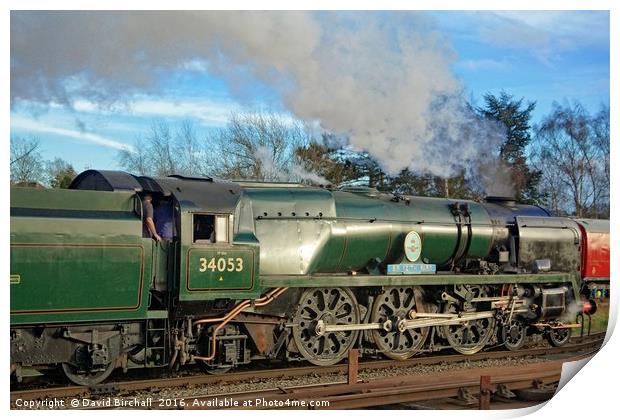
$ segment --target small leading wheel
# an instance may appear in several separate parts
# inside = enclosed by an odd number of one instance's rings
[[[381,294],[377,296],[372,307],[371,322],[376,323],[383,323],[389,320],[392,321],[393,327],[390,331],[380,330],[372,330],[372,337],[378,349],[389,358],[396,360],[404,360],[410,358],[422,348],[430,331],[430,327],[410,329],[400,332],[396,327],[399,320],[407,319],[410,311],[426,312],[423,303],[422,291],[418,286],[386,287]]]
[[[553,346],[558,347],[565,345],[569,340],[571,336],[571,330],[568,328],[561,329],[552,329],[548,332],[547,336],[550,342]]]
[[[92,370],[82,369],[70,363],[62,363],[62,372],[70,381],[78,385],[87,386],[97,385],[107,379],[115,368],[115,363],[111,363],[96,370]]]
[[[332,365],[339,362],[347,356],[348,352],[354,345],[358,336],[358,331],[328,331],[321,334],[317,333],[318,321],[322,321],[324,326],[359,324],[360,316],[356,299],[354,295],[348,288],[313,288],[305,291],[301,296],[297,310],[294,317],[293,338],[298,350],[305,359],[316,365],[323,366]]]
[[[501,327],[501,332],[500,339],[506,349],[513,351],[520,349],[525,343],[527,338],[526,331],[526,327],[524,323],[520,320],[516,319],[512,319],[509,323]]]

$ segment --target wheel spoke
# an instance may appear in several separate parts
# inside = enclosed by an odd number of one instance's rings
[[[334,311],[339,302],[340,296],[340,292],[339,294],[338,289],[333,289],[329,295],[327,297],[327,301],[329,302],[328,307],[329,311]]]
[[[414,297],[413,290],[411,289],[406,289],[405,291],[406,295],[405,299],[403,301],[403,307],[410,307],[413,303],[414,305]]]
[[[569,341],[571,333],[570,329],[552,329],[548,334],[548,338],[552,345],[557,347],[565,345]]]
[[[324,312],[326,308],[325,294],[324,294],[322,290],[318,290],[315,294],[316,298],[316,305],[320,312]]]
[[[321,336],[317,336],[313,326],[320,320],[326,325],[337,325],[356,324],[360,322],[356,299],[350,290],[341,288],[321,289],[308,289],[302,294],[297,312],[293,320],[293,339],[301,355],[312,363],[319,365],[330,365],[338,362],[346,356],[348,351],[355,343],[358,335],[358,331],[347,331],[329,332]]]
[[[521,348],[524,344],[527,338],[526,333],[524,322],[518,319],[513,319],[510,323],[503,326],[501,330],[502,333],[499,339],[503,341],[505,347],[509,350],[513,351]]]
[[[348,303],[344,303],[339,307],[337,311],[335,311],[335,316],[338,320],[342,320],[345,322],[343,323],[348,323],[352,322],[352,316],[353,309]]]
[[[396,318],[396,320],[407,319],[409,312],[415,310],[419,312],[423,312],[422,302],[416,306],[415,293],[415,288],[411,287],[403,288],[394,287],[392,288],[386,288],[381,294],[376,297],[375,302],[372,308],[371,318],[371,322],[380,323],[384,322],[388,319]],[[411,357],[421,349],[425,342],[430,330],[429,327],[412,330],[406,330],[402,333],[397,331],[372,330],[371,335],[376,346],[382,353],[391,358],[401,360]]]
[[[495,330],[495,319],[492,317],[470,321],[458,326],[446,326],[440,327],[449,344],[457,351],[464,354],[473,354],[481,350],[489,341]],[[472,293],[473,297],[485,297],[488,295],[483,287],[475,286],[461,286],[465,287]],[[448,303],[444,309],[443,313],[454,314],[458,313],[458,307],[453,303]],[[476,304],[473,304],[473,310],[465,313],[473,313],[477,311]]]

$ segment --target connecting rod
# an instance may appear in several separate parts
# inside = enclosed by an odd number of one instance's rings
[[[370,330],[379,330],[392,331],[395,326],[398,331],[403,332],[408,329],[422,328],[431,326],[452,325],[456,325],[480,319],[491,318],[494,316],[494,311],[488,311],[466,314],[419,313],[412,311],[408,316],[414,319],[408,320],[402,319],[397,321],[395,325],[391,320],[377,323],[357,324],[330,325],[321,320],[317,321],[315,328],[315,335],[322,336],[330,332]]]

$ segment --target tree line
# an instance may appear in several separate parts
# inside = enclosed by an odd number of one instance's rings
[[[61,158],[57,158],[50,160],[44,160],[41,155],[40,150],[40,140],[35,137],[12,136],[10,140],[10,179],[11,185],[56,188],[67,188],[70,184],[77,174],[72,165]]]
[[[213,176],[225,179],[300,182],[338,186],[365,186],[400,195],[416,195],[481,200],[485,193],[474,175],[463,173],[449,177],[415,173],[406,169],[395,175],[386,174],[372,157],[364,151],[353,151],[335,136],[291,118],[269,111],[233,113],[225,127],[206,133],[199,133],[189,120],[175,127],[163,121],[154,121],[149,130],[136,139],[133,150],[122,150],[118,157],[118,166],[132,173],[153,176],[164,176],[175,173],[196,176]],[[514,196],[519,201],[544,206],[557,215],[603,218],[609,218],[610,182],[609,107],[603,106],[593,115],[578,103],[554,103],[551,112],[534,125],[531,118],[536,104],[501,91],[499,95],[485,94],[482,106],[472,108],[478,117],[499,121],[505,128],[505,138],[498,151],[500,164],[507,173],[514,188]],[[71,165],[61,159],[44,162],[38,152],[39,142],[35,139],[11,138],[11,183],[40,182],[52,188],[64,188],[76,174]]]

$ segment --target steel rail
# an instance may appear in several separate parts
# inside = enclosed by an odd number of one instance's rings
[[[501,384],[512,390],[533,388],[535,381],[541,384],[550,384],[559,381],[563,362],[553,361],[519,366],[468,369],[462,372],[458,371],[436,372],[429,374],[410,376],[401,376],[374,380],[352,384],[334,384],[272,389],[231,394],[185,398],[184,409],[218,409],[217,400],[225,398],[230,402],[228,408],[285,408],[342,409],[365,408],[375,406],[383,406],[396,403],[423,401],[455,397],[465,388],[473,394],[480,389],[480,377],[489,376],[493,392]],[[311,401],[325,401],[330,404],[325,407],[309,405]],[[243,404],[247,401],[264,401],[268,403],[261,406]]]
[[[32,400],[47,398],[65,398],[77,396],[88,396],[106,392],[112,393],[176,387],[195,386],[236,382],[241,382],[249,380],[297,377],[312,374],[346,374],[348,369],[347,363],[330,366],[310,366],[276,369],[270,368],[259,370],[233,372],[221,375],[197,375],[172,378],[162,378],[115,382],[109,382],[92,387],[84,386],[69,386],[12,391],[10,395],[10,401],[14,403],[17,399]],[[453,363],[465,361],[474,361],[512,357],[553,355],[558,354],[576,352],[593,348],[598,351],[603,341],[604,333],[597,333],[584,337],[582,342],[561,347],[522,349],[515,351],[505,351],[507,350],[481,352],[471,355],[454,354],[450,355],[420,356],[402,361],[390,360],[378,360],[359,363],[359,371],[368,370],[398,368],[445,363]],[[571,339],[578,341],[578,337]]]

